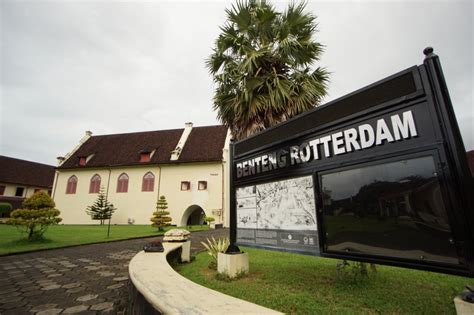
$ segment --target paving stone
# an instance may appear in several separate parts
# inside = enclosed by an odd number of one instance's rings
[[[70,289],[75,288],[81,286],[81,284],[76,282],[72,283],[70,283],[62,286],[63,288]]]
[[[18,268],[15,266],[6,266],[2,268],[5,270],[12,270]]]
[[[4,304],[0,304],[0,315],[13,314],[17,315],[28,314],[29,310],[48,303],[49,306],[36,312],[48,311],[53,314],[57,312],[82,305],[89,308],[78,313],[83,314],[122,314],[129,304],[128,289],[127,281],[129,260],[151,239],[137,239],[104,244],[88,245],[79,247],[49,250],[47,251],[0,257],[0,293],[6,291],[0,298],[13,295],[24,298],[17,302],[10,302],[6,299]],[[201,240],[204,241],[211,236],[218,237],[224,237],[228,235],[228,230],[221,229],[210,232],[193,233],[192,242],[199,245],[192,248],[193,253],[203,248],[199,246]],[[77,301],[78,297],[95,294],[96,298],[86,301]],[[53,286],[61,286],[61,289],[41,290]],[[120,288],[114,289],[106,288],[118,284],[123,284]],[[64,276],[48,278],[49,274],[61,274]],[[98,272],[105,274],[114,274],[114,276],[99,276]],[[93,310],[88,306],[94,306],[101,309]],[[161,236],[152,240],[162,240]],[[91,273],[86,267],[92,268]]]
[[[108,277],[113,276],[116,274],[113,272],[105,271],[101,271],[96,273],[102,277]]]
[[[5,302],[18,302],[22,300],[23,298],[22,296],[18,295],[12,296],[11,294],[9,295],[1,298],[3,299],[1,300],[5,299]]]
[[[31,297],[41,295],[45,293],[43,291],[38,289],[38,290],[26,292],[22,294],[22,296],[27,297]]]
[[[83,302],[95,299],[99,296],[96,294],[87,294],[89,295],[85,295],[78,298],[75,300],[78,301]]]
[[[43,304],[41,305],[40,305],[33,307],[30,311],[34,313],[41,311],[43,311],[49,309],[55,308],[58,305],[56,304]]]
[[[18,308],[8,310],[6,311],[1,312],[2,315],[13,315],[26,314],[30,314],[27,307],[16,307]]]
[[[84,268],[90,271],[97,270],[98,270],[102,268],[103,267],[93,266],[87,266]]]
[[[76,306],[70,307],[65,309],[62,314],[73,314],[85,311],[90,307],[86,305],[78,305]]]
[[[36,281],[37,283],[41,285],[42,284],[46,284],[55,282],[53,281],[55,280],[47,279],[44,279]]]
[[[14,292],[18,290],[13,286],[12,287],[5,289],[1,291],[0,290],[0,295],[7,294],[11,292]]]
[[[48,275],[48,279],[49,278],[61,277],[62,275],[63,274],[55,273],[57,274],[52,274]]]
[[[116,284],[108,286],[107,285],[107,289],[117,289],[124,286],[124,284],[120,283]]]
[[[98,304],[92,305],[90,309],[93,310],[100,311],[105,310],[111,308],[113,308],[113,302],[103,302]]]
[[[61,313],[63,309],[55,308],[51,308],[53,309],[49,309],[36,313],[36,315],[53,315]]]
[[[57,289],[61,287],[60,285],[56,284],[55,285],[51,285],[43,287],[42,290],[47,291]]]
[[[75,293],[83,291],[85,289],[82,287],[75,287],[77,288],[70,289],[65,292],[69,293]]]

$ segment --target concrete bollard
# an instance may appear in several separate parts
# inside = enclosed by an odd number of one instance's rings
[[[249,260],[248,253],[228,254],[222,253],[218,253],[218,263],[217,261],[218,269],[218,273],[227,275],[231,278],[235,278],[238,274],[248,273],[249,269]]]

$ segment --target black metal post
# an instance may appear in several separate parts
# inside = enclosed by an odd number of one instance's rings
[[[440,117],[442,131],[446,140],[444,144],[446,151],[448,160],[452,165],[453,172],[451,174],[455,186],[456,196],[451,197],[455,202],[454,212],[455,224],[456,229],[451,232],[459,238],[456,246],[459,252],[459,256],[464,257],[472,275],[474,274],[474,211],[474,199],[473,194],[465,193],[474,191],[474,182],[471,177],[465,175],[470,173],[469,167],[465,158],[466,152],[455,116],[454,108],[451,101],[439,58],[434,52],[433,47],[426,47],[423,52],[425,55],[424,63],[434,91],[433,95]]]
[[[229,220],[230,226],[230,244],[227,250],[226,249],[226,254],[236,254],[241,253],[240,248],[236,245],[237,239],[237,219],[236,208],[235,189],[233,181],[234,171],[234,148],[235,142],[231,139],[229,147],[229,175],[228,173],[229,179],[229,189],[230,207],[229,212],[230,216]]]
[[[108,225],[107,238],[109,238],[110,232],[111,218],[112,215],[110,213]]]

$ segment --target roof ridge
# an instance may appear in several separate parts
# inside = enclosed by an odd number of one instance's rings
[[[145,131],[131,132],[117,133],[109,134],[93,135],[92,134],[91,138],[96,137],[114,136],[117,135],[130,135],[134,134],[151,133],[157,132],[172,131],[179,131],[185,129],[183,128],[176,128],[172,129],[154,130]]]
[[[33,161],[22,159],[11,157],[3,155],[0,155],[0,157],[3,157],[9,159],[25,162],[29,163],[33,163],[36,164],[50,167],[54,168],[55,166],[43,163]]]

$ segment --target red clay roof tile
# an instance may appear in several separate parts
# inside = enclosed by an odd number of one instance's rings
[[[23,185],[40,187],[44,188],[48,188],[52,187],[54,179],[55,170],[54,166],[8,157],[4,156],[0,156],[0,183],[20,184]]]

